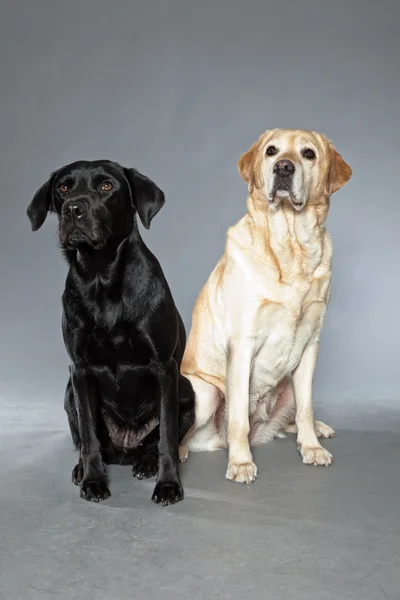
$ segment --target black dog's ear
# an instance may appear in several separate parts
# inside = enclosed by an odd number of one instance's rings
[[[37,231],[43,224],[49,211],[53,210],[52,193],[53,182],[56,174],[55,172],[46,183],[42,185],[36,193],[26,212],[31,223],[32,231]]]
[[[135,169],[125,169],[125,175],[128,181],[131,191],[132,204],[136,208],[142,223],[146,229],[149,229],[152,220],[165,203],[165,196],[161,189],[151,180],[139,172]]]

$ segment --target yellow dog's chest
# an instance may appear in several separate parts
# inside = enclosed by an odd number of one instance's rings
[[[299,290],[287,291],[285,303],[276,303],[266,300],[259,311],[255,324],[254,333],[256,342],[255,357],[253,364],[253,379],[258,385],[275,387],[284,377],[291,373],[298,365],[305,348],[310,340],[319,332],[326,307],[326,300],[328,285],[327,281],[321,282],[317,281],[309,287],[308,291],[298,294]]]

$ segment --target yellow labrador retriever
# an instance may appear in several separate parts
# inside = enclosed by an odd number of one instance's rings
[[[298,447],[304,463],[329,466],[333,456],[318,442],[318,437],[331,437],[335,432],[325,424],[314,420],[312,386],[318,351],[321,327],[330,296],[332,243],[325,226],[331,196],[351,178],[352,171],[331,143],[322,135],[311,131],[274,129],[266,132],[238,161],[239,172],[248,186],[247,214],[234,226],[228,230],[225,252],[200,293],[193,312],[192,326],[181,368],[182,374],[190,379],[196,394],[196,421],[183,440],[180,449],[180,460],[187,460],[189,450],[200,451],[229,447],[229,459],[226,477],[231,480],[249,483],[256,479],[257,469],[249,446],[263,443],[288,431],[297,433]]]

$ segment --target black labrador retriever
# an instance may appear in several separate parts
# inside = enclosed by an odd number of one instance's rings
[[[59,222],[59,240],[69,267],[63,299],[63,337],[71,362],[65,400],[65,407],[74,444],[81,454],[72,474],[72,481],[80,487],[81,498],[98,502],[110,497],[105,464],[128,464],[133,466],[133,475],[140,479],[158,475],[152,498],[154,502],[166,505],[182,500],[184,495],[178,471],[178,444],[194,420],[194,393],[189,381],[180,374],[180,366],[186,340],[184,326],[159,263],[144,243],[140,235],[136,218],[137,212],[146,229],[165,202],[163,192],[149,179],[134,169],[127,169],[109,160],[75,162],[56,171],[37,192],[27,210],[33,232],[41,227],[49,211],[57,214]]]

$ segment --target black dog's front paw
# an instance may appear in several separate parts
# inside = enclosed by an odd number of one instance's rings
[[[139,479],[149,478],[155,476],[158,472],[158,454],[143,454],[138,456],[137,461],[133,463],[132,472],[133,472],[133,476]]]
[[[183,500],[184,496],[184,492],[180,481],[171,481],[163,482],[161,481],[156,484],[152,497],[153,502],[166,506]]]
[[[83,476],[83,466],[82,462],[79,462],[74,468],[72,472],[72,478],[71,476],[72,481],[75,485],[80,486],[82,482]]]
[[[90,501],[97,502],[108,499],[112,495],[107,485],[104,481],[87,481],[82,481],[81,485],[80,496],[86,500]]]

